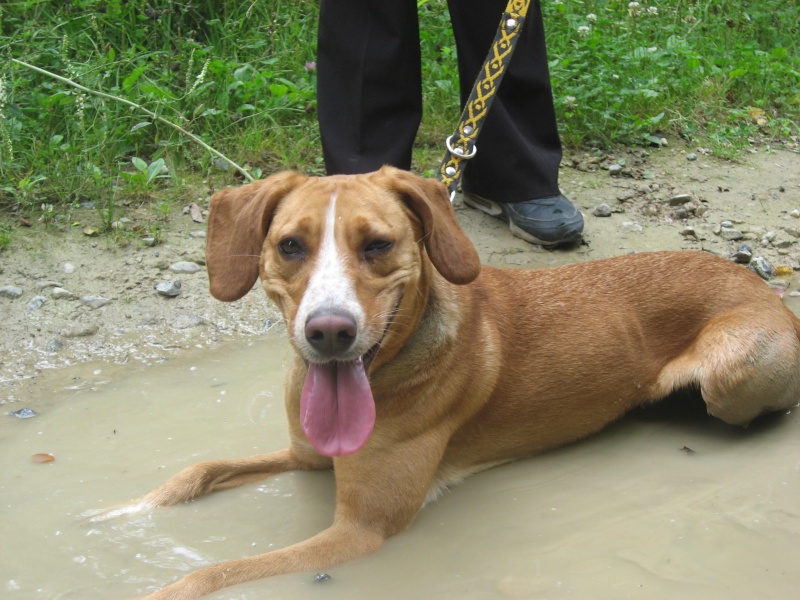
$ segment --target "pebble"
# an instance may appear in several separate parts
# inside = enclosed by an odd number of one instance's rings
[[[156,239],[153,237],[146,237],[142,238],[142,241],[145,246],[152,247],[156,245]]]
[[[628,231],[641,232],[644,230],[641,224],[632,221],[622,222],[622,227]]]
[[[182,285],[180,280],[176,280],[173,282],[163,282],[155,284],[155,288],[157,292],[163,296],[168,297],[173,297],[178,296],[181,292],[181,285]]]
[[[680,235],[684,237],[697,239],[698,237],[695,228],[690,226],[687,226],[680,231]]]
[[[72,329],[61,332],[62,337],[68,338],[83,337],[88,337],[95,334],[99,331],[99,326],[96,324],[91,324],[87,325],[79,325]]]
[[[28,408],[23,408],[16,411],[9,412],[9,414],[18,418],[25,419],[31,418],[39,414],[35,410]]]
[[[795,238],[800,238],[800,228],[794,227],[785,227],[784,229],[787,234]]]
[[[39,295],[33,297],[27,305],[27,310],[39,310],[43,306],[46,301],[46,297]]]
[[[171,321],[171,326],[176,329],[187,329],[201,325],[205,323],[205,320],[199,316],[187,314],[179,314]]]
[[[189,236],[193,238],[204,238],[208,237],[206,231],[200,230],[196,231],[189,232]]]
[[[610,165],[608,169],[610,175],[612,176],[616,176],[620,175],[623,169],[623,166],[615,163],[615,164]]]
[[[800,209],[795,209],[791,211],[790,214],[793,218],[800,218]]]
[[[59,351],[64,348],[64,343],[59,338],[55,338],[49,342],[46,348],[47,352],[52,352],[54,353]]]
[[[52,287],[51,294],[52,298],[59,300],[73,300],[77,298],[76,295],[71,292],[70,291],[60,287]]]
[[[740,230],[729,227],[724,227],[724,226],[720,228],[720,237],[727,241],[733,241],[742,239],[744,235]]]
[[[13,299],[19,298],[23,293],[21,289],[17,287],[13,286],[0,286],[0,297],[3,297]]]
[[[595,207],[592,214],[597,217],[610,217],[612,213],[610,206],[604,203]]]
[[[81,302],[86,305],[94,309],[98,309],[111,303],[111,300],[100,296],[89,295],[81,297]]]
[[[185,261],[181,261],[173,264],[169,267],[171,271],[181,273],[191,274],[197,272],[202,268],[197,263]]]
[[[60,271],[66,274],[71,274],[75,272],[77,268],[75,265],[69,262],[65,262],[60,265]]]
[[[60,282],[51,280],[46,280],[41,282],[37,283],[36,287],[40,290],[44,290],[48,288],[59,287],[64,287]]]
[[[741,244],[733,256],[733,260],[737,263],[742,264],[749,264],[752,259],[752,251],[750,247],[745,244]]]
[[[328,581],[332,579],[331,575],[330,575],[326,573],[316,573],[314,577],[314,581],[320,583],[318,582],[323,582]]]
[[[670,198],[669,204],[673,206],[679,206],[684,204],[692,200],[692,194],[682,193],[684,194],[678,194]]]
[[[769,280],[776,275],[776,271],[772,265],[764,258],[759,256],[753,259],[750,264],[750,268],[765,280]]]
[[[698,157],[699,156],[695,153],[689,153],[686,155],[686,159],[689,161],[696,161]]]

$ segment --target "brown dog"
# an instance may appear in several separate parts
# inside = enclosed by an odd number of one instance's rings
[[[285,399],[292,436],[289,449],[240,460],[204,462],[187,468],[135,504],[130,510],[174,504],[292,469],[334,469],[337,488],[335,519],[329,528],[306,541],[272,552],[203,568],[150,597],[162,600],[193,599],[227,586],[282,573],[325,569],[375,550],[389,537],[406,529],[425,502],[472,473],[589,436],[638,405],[657,401],[678,388],[699,387],[710,413],[731,424],[745,425],[761,413],[789,408],[800,400],[800,322],[757,276],[731,262],[700,252],[642,254],[551,269],[527,271],[481,268],[476,252],[458,225],[443,185],[388,167],[370,175],[312,178],[285,172],[243,187],[221,191],[211,199],[207,258],[213,296],[231,302],[248,293],[258,278],[284,315],[296,357],[287,377]]]

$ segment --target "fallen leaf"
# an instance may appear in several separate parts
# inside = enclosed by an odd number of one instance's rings
[[[204,221],[200,207],[196,203],[192,203],[183,208],[183,214],[189,214],[194,222],[203,223]]]
[[[97,236],[99,234],[100,230],[95,227],[87,226],[82,229],[84,235],[91,237]]]
[[[47,463],[52,462],[56,459],[52,454],[46,453],[38,453],[33,455],[32,459],[34,463]]]

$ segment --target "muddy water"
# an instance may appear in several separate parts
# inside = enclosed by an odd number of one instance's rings
[[[585,442],[475,476],[423,511],[410,531],[389,541],[379,553],[329,571],[333,579],[317,584],[312,574],[295,574],[244,585],[210,596],[217,599],[487,598],[698,599],[795,598],[800,587],[800,414],[796,410],[740,431],[701,417],[681,419],[671,415],[637,415]],[[150,591],[204,564],[262,552],[301,540],[324,528],[331,519],[334,491],[332,473],[285,474],[259,484],[214,495],[186,505],[97,524],[85,521],[88,512],[118,505],[151,489],[183,466],[204,459],[242,456],[282,448],[287,442],[281,383],[289,352],[284,338],[272,337],[254,344],[233,345],[110,376],[89,366],[78,385],[66,385],[41,404],[41,415],[25,421],[0,417],[0,597],[7,599],[122,599]],[[52,452],[55,462],[33,464],[32,454]]]

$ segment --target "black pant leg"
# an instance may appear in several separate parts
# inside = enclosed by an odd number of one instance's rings
[[[558,170],[562,155],[553,103],[542,18],[539,0],[533,0],[510,65],[477,140],[478,154],[467,165],[464,172],[463,189],[499,202],[515,202],[558,195]],[[466,101],[492,42],[506,4],[506,0],[448,0],[457,44],[462,103]]]
[[[318,117],[327,174],[370,172],[386,164],[406,169],[410,169],[412,145],[422,116],[420,53],[416,0],[321,0],[317,63],[318,75]]]

